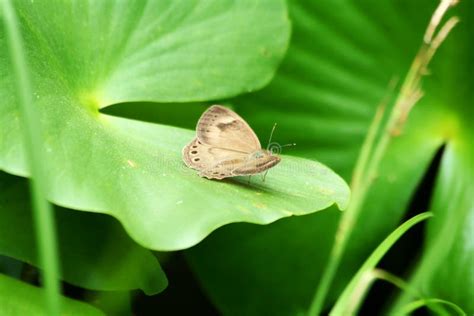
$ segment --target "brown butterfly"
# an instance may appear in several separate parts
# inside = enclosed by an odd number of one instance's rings
[[[270,151],[262,148],[258,138],[250,127],[241,117],[231,110],[218,105],[213,105],[203,113],[198,122],[196,129],[196,138],[183,148],[182,152],[184,161],[187,166],[198,171],[200,176],[210,179],[220,179],[237,176],[252,175],[260,173],[278,164],[281,159]]]

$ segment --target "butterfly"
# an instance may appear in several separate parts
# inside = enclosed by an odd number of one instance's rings
[[[196,132],[196,137],[187,145],[183,149],[182,154],[184,163],[191,168],[199,171],[199,176],[211,179],[220,179],[237,176],[248,176],[260,173],[273,167],[279,163],[281,159],[270,151],[262,148],[258,138],[249,125],[237,114],[231,110],[219,105],[213,105],[204,112],[197,123]]]

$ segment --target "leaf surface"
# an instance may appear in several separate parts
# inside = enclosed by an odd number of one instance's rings
[[[19,14],[33,82],[35,106],[39,107],[44,135],[47,167],[50,178],[49,198],[54,203],[69,208],[109,214],[118,219],[136,242],[149,248],[160,250],[176,250],[194,245],[216,228],[231,222],[246,221],[264,224],[286,216],[314,212],[337,202],[342,209],[347,203],[349,191],[344,181],[326,167],[316,162],[283,156],[283,163],[272,171],[266,183],[257,182],[252,186],[230,181],[217,182],[201,179],[191,170],[185,168],[181,160],[181,149],[194,137],[191,131],[163,125],[140,122],[103,114],[99,109],[115,103],[138,101],[171,102],[189,102],[228,97],[260,88],[269,81],[286,49],[289,36],[289,22],[284,0],[260,2],[248,1],[164,1],[70,2],[51,1],[47,3],[22,1],[14,3]],[[0,58],[0,168],[10,173],[27,177],[16,102],[14,96],[8,56],[1,50]],[[0,46],[6,45],[4,31],[0,28]]]

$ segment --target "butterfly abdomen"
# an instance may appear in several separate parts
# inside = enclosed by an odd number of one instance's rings
[[[272,156],[268,155],[260,159],[252,161],[248,163],[243,166],[232,171],[233,175],[249,175],[263,172],[264,171],[271,168],[279,163],[281,160],[280,158],[276,156]]]

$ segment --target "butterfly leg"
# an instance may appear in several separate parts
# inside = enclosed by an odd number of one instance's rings
[[[264,176],[263,174],[262,182],[265,182],[265,179],[268,172],[268,171],[269,170],[265,171]]]
[[[251,175],[249,175],[248,178],[248,185],[250,185],[251,177]]]

